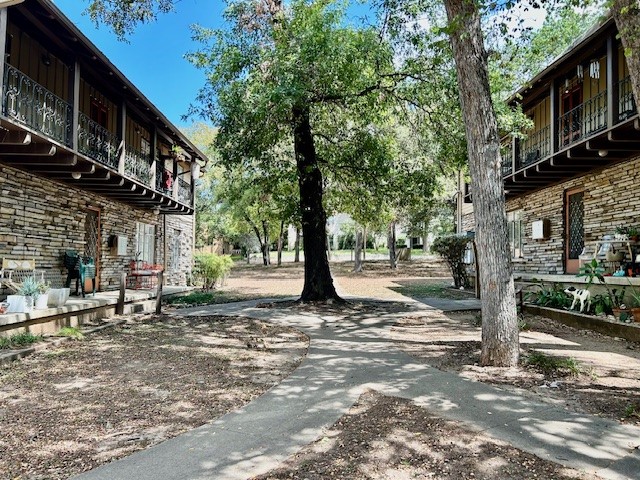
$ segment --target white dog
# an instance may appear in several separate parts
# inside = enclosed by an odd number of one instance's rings
[[[578,300],[580,301],[580,310],[581,314],[584,311],[585,303],[587,304],[587,312],[589,311],[591,304],[590,292],[585,289],[577,289],[572,286],[564,290],[565,293],[573,296],[573,301],[569,309],[573,310]]]

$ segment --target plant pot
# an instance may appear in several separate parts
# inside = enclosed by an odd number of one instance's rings
[[[68,299],[70,294],[70,288],[53,288],[49,290],[48,299],[48,303],[47,301],[49,307],[60,307],[64,305]]]
[[[35,297],[35,302],[34,307],[36,310],[40,310],[47,309],[48,307],[48,303],[49,293],[42,293],[44,294],[40,294]]]
[[[29,313],[32,311],[34,302],[32,297],[28,296],[20,295],[10,295],[6,297],[9,304],[9,308],[7,309],[7,313]]]
[[[630,309],[625,309],[613,308],[612,310],[614,316],[616,320],[625,323],[629,323],[632,319],[632,314]]]
[[[640,323],[640,307],[634,307],[636,308],[632,308],[631,311],[633,318],[634,322]]]

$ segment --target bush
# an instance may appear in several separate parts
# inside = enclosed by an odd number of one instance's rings
[[[537,305],[554,308],[567,308],[571,305],[572,300],[564,291],[564,285],[557,283],[553,283],[550,287],[541,281],[535,284],[536,291],[527,292],[525,299]]]
[[[445,259],[451,271],[454,281],[455,287],[468,287],[469,283],[466,268],[463,260],[467,245],[470,240],[467,236],[451,235],[436,237],[431,245],[431,250]]]
[[[204,290],[213,290],[217,281],[225,276],[230,270],[233,264],[233,261],[230,256],[221,256],[213,254],[204,254],[195,256],[195,261],[194,276],[202,282]]]

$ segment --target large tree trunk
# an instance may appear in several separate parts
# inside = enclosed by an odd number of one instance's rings
[[[353,272],[362,272],[363,258],[362,254],[363,252],[363,232],[361,228],[357,227],[356,226],[355,247],[354,259],[355,257],[354,267]]]
[[[311,301],[341,300],[335,290],[329,267],[326,251],[326,215],[323,204],[323,187],[322,174],[319,168],[311,129],[308,106],[300,106],[293,109],[293,126],[294,146],[298,175],[304,252],[305,258],[305,279],[303,291],[300,300],[304,302]]]
[[[503,181],[501,175],[501,161],[497,123],[490,93],[485,52],[479,14],[476,2],[465,0],[444,0],[447,14],[452,30],[450,34],[458,78],[459,93],[466,131],[470,172],[472,180],[477,243],[479,256],[482,316],[482,347],[480,360],[482,365],[507,366],[517,366],[519,355],[519,336],[512,270],[509,252]]]
[[[270,241],[268,228],[268,221],[264,220],[262,221],[263,235],[263,242],[261,246],[262,253],[263,259],[263,266],[270,266]]]
[[[624,52],[630,74],[630,78],[635,99],[637,104],[640,104],[640,6],[638,0],[614,0],[612,11],[620,36],[624,48]]]
[[[296,234],[295,238],[294,249],[294,263],[299,263],[300,261],[300,229],[296,224],[295,230],[295,234]]]
[[[281,220],[279,235],[278,240],[277,261],[277,265],[281,267],[282,261],[283,239],[285,222]]]
[[[396,222],[392,221],[389,226],[388,237],[388,245],[390,265],[391,270],[397,268],[396,241],[396,231],[395,233]]]
[[[428,226],[430,222],[426,220],[423,224],[423,228],[422,231],[423,239],[422,237],[423,243],[422,250],[424,253],[428,253],[429,249],[428,242],[427,243],[428,233]]]

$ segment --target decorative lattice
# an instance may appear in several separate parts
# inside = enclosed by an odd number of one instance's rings
[[[569,259],[578,259],[584,247],[584,215],[583,192],[581,192],[569,196],[568,201],[568,233]]]

